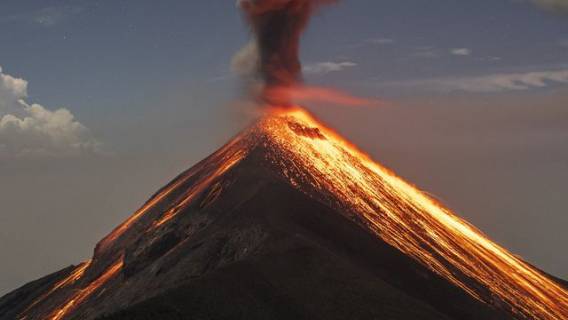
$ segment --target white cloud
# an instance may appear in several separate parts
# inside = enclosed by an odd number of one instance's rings
[[[377,38],[369,38],[362,40],[359,42],[348,45],[347,47],[351,49],[367,47],[376,46],[386,46],[391,45],[395,43],[395,40],[390,38],[379,37]]]
[[[384,84],[388,86],[403,87],[419,90],[445,92],[454,92],[458,91],[467,92],[475,92],[486,93],[512,91],[520,91],[546,87],[552,84],[568,84],[568,69],[532,72],[522,73],[510,73],[496,74],[481,76],[436,78],[403,82],[390,83]]]
[[[471,55],[471,49],[465,48],[453,48],[455,49],[451,49],[450,52],[452,55],[463,56],[467,56]]]
[[[563,47],[568,48],[568,39],[562,39],[564,40],[559,40],[558,43],[559,46]]]
[[[98,152],[100,148],[100,143],[92,137],[89,131],[84,125],[77,121],[69,110],[62,108],[52,111],[39,104],[28,104],[25,100],[27,96],[27,81],[5,74],[0,67],[0,156],[49,155],[64,156],[80,154],[84,152]]]
[[[20,100],[26,97],[27,93],[27,81],[2,73],[2,69],[0,66],[0,116],[4,112],[10,112],[17,111]]]
[[[543,8],[556,12],[564,13],[568,13],[568,0],[530,0],[534,3]]]
[[[304,66],[303,71],[307,74],[320,75],[327,74],[333,72],[337,72],[342,71],[346,69],[356,67],[357,63],[350,61],[334,62],[328,61],[330,62],[321,62],[308,65]]]

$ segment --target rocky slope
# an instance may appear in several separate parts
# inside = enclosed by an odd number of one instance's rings
[[[567,313],[567,292],[556,281],[502,249],[465,222],[380,166],[303,111],[295,111],[266,118],[240,134],[214,154],[179,176],[158,192],[134,214],[97,244],[91,260],[30,283],[0,299],[0,319],[280,319],[559,319]]]

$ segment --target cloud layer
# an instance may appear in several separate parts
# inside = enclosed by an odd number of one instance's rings
[[[437,78],[390,83],[386,84],[387,86],[402,87],[409,88],[415,90],[443,92],[470,92],[487,93],[513,91],[520,91],[538,88],[543,88],[553,84],[568,84],[568,69],[561,70],[518,73],[510,73],[494,74],[482,76]]]
[[[306,74],[320,75],[329,73],[342,71],[346,69],[356,67],[357,63],[351,61],[347,61],[335,62],[329,61],[327,62],[321,62],[308,65],[304,66],[303,71]]]
[[[86,152],[98,152],[100,148],[100,143],[92,137],[88,129],[74,118],[73,114],[65,108],[50,110],[39,104],[28,104],[25,100],[27,96],[27,88],[28,84],[26,80],[17,78],[2,72],[0,67],[0,157],[35,155],[62,156],[76,155]]]

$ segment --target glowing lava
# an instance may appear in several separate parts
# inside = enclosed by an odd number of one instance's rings
[[[321,199],[331,202],[358,217],[364,226],[379,237],[450,281],[478,299],[487,303],[478,287],[471,284],[468,278],[473,279],[509,305],[514,313],[530,319],[568,319],[568,292],[534,268],[490,240],[474,227],[422,192],[376,162],[355,146],[330,129],[324,126],[303,109],[277,110],[274,116],[265,118],[260,125],[272,143],[271,161],[278,166],[292,184],[309,194],[332,194],[328,199]],[[317,135],[305,133],[318,131]]]
[[[87,269],[91,264],[91,260],[83,263],[74,269],[72,273],[62,280],[58,282],[48,291],[43,294],[38,298],[23,311],[20,316],[20,320],[24,320],[28,317],[24,315],[31,309],[38,304],[42,302],[52,295],[56,291],[69,285],[73,284],[77,281],[82,278],[84,274]]]
[[[198,183],[185,192],[186,194],[183,201],[164,214],[160,221],[155,221],[155,226],[162,225],[173,217],[179,209],[191,200],[196,193],[203,190],[212,181],[217,177],[221,175],[242,159],[246,154],[246,149],[240,145],[241,142],[239,137],[232,140],[212,156],[211,163],[200,163],[181,175],[161,190],[148,201],[130,217],[99,242],[98,246],[100,251],[105,251],[133,226],[136,223],[152,209],[165,200],[176,190],[193,178],[195,173],[201,170],[214,170],[209,177],[201,178],[201,182]],[[212,168],[204,168],[209,164]]]
[[[137,221],[150,209],[166,197],[175,189],[185,182],[189,177],[185,177],[172,183],[149,200],[144,206],[139,209],[131,216],[102,240],[100,241],[99,246],[102,251],[106,249],[115,241],[121,236]]]
[[[208,188],[214,180],[221,176],[232,168],[246,156],[247,152],[243,150],[230,155],[228,158],[224,159],[223,163],[210,175],[204,177],[193,185],[184,195],[183,200],[164,213],[160,220],[156,221],[154,225],[155,228],[160,227],[172,219],[188,205],[189,205],[196,196],[200,194]]]
[[[312,198],[332,207],[375,235],[481,301],[514,314],[520,319],[563,320],[568,318],[568,292],[548,277],[490,240],[479,231],[418,189],[398,177],[331,129],[323,125],[305,110],[298,108],[285,108],[280,110],[272,108],[269,114],[240,134],[215,153],[175,179],[99,243],[99,248],[92,260],[81,265],[39,297],[20,315],[20,319],[42,319],[59,320],[84,316],[85,310],[95,310],[102,305],[113,305],[109,301],[121,286],[128,286],[128,281],[120,277],[125,251],[147,246],[183,218],[189,206],[199,201],[201,208],[208,205],[225,191],[225,178],[243,162],[251,160],[253,165],[265,168]]]
[[[64,305],[54,311],[47,319],[54,320],[58,320],[62,319],[83,302],[87,299],[95,292],[102,287],[120,271],[123,265],[123,261],[124,260],[120,259],[112,265],[101,275],[98,278],[91,282],[85,287],[76,292],[72,297],[68,299]]]

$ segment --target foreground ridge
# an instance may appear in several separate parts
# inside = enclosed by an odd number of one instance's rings
[[[187,275],[190,264],[181,273],[165,274],[202,244],[191,243],[199,232],[194,225],[205,226],[211,224],[210,217],[196,215],[195,212],[204,212],[235,183],[230,173],[247,162],[263,168],[297,190],[325,205],[330,206],[361,227],[448,281],[479,301],[512,314],[518,319],[568,319],[568,292],[540,271],[524,262],[489,239],[479,231],[444,207],[373,160],[358,148],[324,125],[301,108],[273,111],[237,136],[215,153],[179,176],[153,196],[149,201],[97,245],[93,259],[71,270],[63,277],[37,294],[19,314],[19,319],[96,319],[102,311],[109,312],[141,301],[141,296],[131,293],[137,290],[159,289],[158,285],[177,286],[182,276],[191,279],[211,270],[211,260],[193,275]],[[128,297],[128,301],[118,306],[111,301],[118,296]],[[239,255],[243,257],[252,251],[248,247]],[[253,231],[254,239],[262,237]]]

